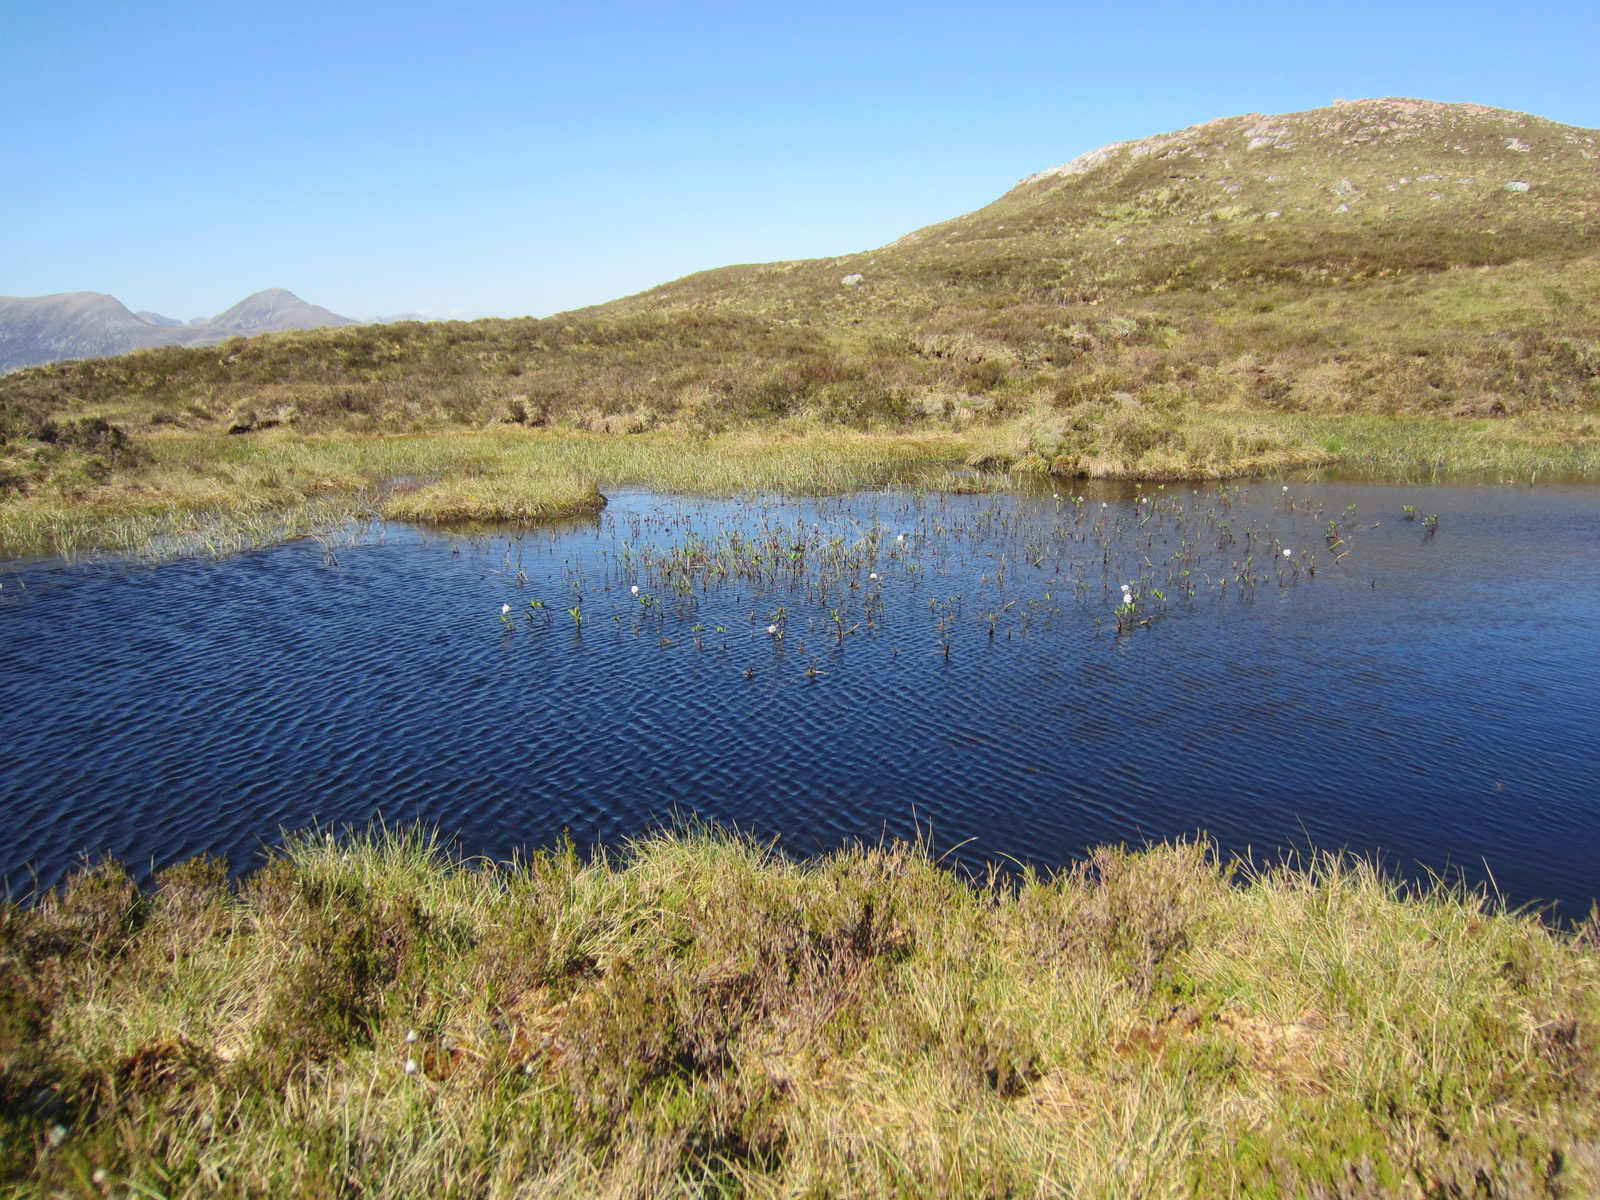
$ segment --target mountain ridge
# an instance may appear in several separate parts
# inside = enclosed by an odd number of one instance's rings
[[[61,293],[36,297],[0,297],[0,373],[66,360],[103,357],[167,345],[204,346],[237,336],[253,336],[260,333],[359,324],[319,306],[309,304],[285,289],[272,288],[253,294],[215,317],[188,323],[151,312],[134,313],[108,294],[85,292]]]

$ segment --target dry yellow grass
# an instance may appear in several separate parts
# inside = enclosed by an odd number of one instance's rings
[[[531,522],[598,513],[606,502],[593,481],[572,473],[507,472],[490,475],[468,476],[395,493],[383,502],[380,511],[388,519],[434,523],[473,522]]]
[[[69,553],[102,549],[141,552],[149,547],[238,548],[259,543],[269,526],[296,536],[380,514],[398,520],[543,520],[598,510],[600,488],[641,487],[667,492],[721,495],[766,493],[809,495],[923,481],[935,463],[959,460],[968,450],[965,441],[946,434],[900,435],[817,429],[799,422],[707,438],[661,432],[618,437],[581,431],[509,428],[410,435],[300,435],[283,427],[245,439],[217,434],[167,433],[149,439],[147,459],[90,480],[66,471],[50,486],[0,502],[0,554]]]
[[[215,862],[173,868],[155,895],[140,895],[115,868],[90,869],[33,909],[0,908],[0,1177],[13,1195],[116,1194],[420,1197],[615,1196],[1535,1197],[1592,1195],[1600,1182],[1600,963],[1591,926],[1566,934],[1456,891],[1405,892],[1364,864],[1322,858],[1305,869],[1232,874],[1197,844],[1102,852],[1058,879],[963,882],[915,846],[860,848],[797,864],[740,839],[685,829],[587,864],[566,848],[511,869],[454,861],[417,836],[304,837],[235,894]]]

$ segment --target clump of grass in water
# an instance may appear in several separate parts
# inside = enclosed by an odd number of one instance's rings
[[[0,556],[48,553],[68,558],[91,553],[125,554],[153,560],[198,556],[219,557],[310,536],[328,536],[340,530],[368,525],[377,515],[363,497],[350,497],[332,500],[309,501],[280,508],[97,514],[33,507],[18,507],[0,512]]]
[[[382,512],[389,519],[435,523],[479,521],[494,522],[533,521],[598,513],[606,501],[592,480],[569,472],[556,473],[510,473],[449,479],[413,490],[396,492],[382,505]]]
[[[201,860],[166,871],[145,895],[112,863],[87,868],[30,908],[0,907],[3,1054],[0,1178],[23,1194],[57,1194],[91,1178],[132,1193],[435,1196],[658,1194],[711,1190],[789,1194],[1314,1195],[1359,1185],[1376,1195],[1412,1180],[1421,1194],[1589,1194],[1596,1188],[1600,1027],[1595,926],[1564,933],[1456,888],[1402,888],[1368,863],[1330,856],[1267,871],[1225,866],[1204,843],[1101,851],[1065,874],[966,879],[940,867],[926,844],[856,846],[802,864],[742,837],[684,827],[584,861],[569,843],[506,866],[461,860],[416,831],[303,837],[234,889],[221,863]]]

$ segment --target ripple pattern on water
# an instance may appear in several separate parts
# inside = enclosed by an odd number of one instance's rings
[[[875,497],[786,507],[619,496],[599,527],[471,541],[396,528],[327,560],[317,544],[292,544],[218,563],[26,565],[0,577],[0,866],[16,889],[55,881],[79,854],[111,853],[146,871],[206,849],[246,866],[285,829],[383,819],[433,821],[471,852],[503,857],[570,832],[580,843],[621,838],[688,811],[780,839],[797,852],[914,831],[913,815],[970,865],[997,859],[1063,865],[1093,844],[1209,832],[1230,849],[1269,855],[1290,844],[1384,852],[1401,869],[1463,870],[1519,899],[1560,899],[1570,912],[1600,893],[1600,575],[1590,541],[1600,493],[1587,489],[1305,487],[1319,519],[1355,503],[1365,525],[1341,560],[1317,538],[1318,573],[1168,604],[1151,625],[1115,632],[1115,575],[1088,534],[1046,562],[1011,559],[1000,588],[999,557],[1063,527],[1060,501],[1041,497]],[[882,605],[867,629],[864,580],[829,597],[733,578],[642,610],[627,588],[646,573],[619,551],[800,518],[821,530],[925,529],[921,550],[878,562]],[[1183,539],[1175,526],[1143,521],[1134,496],[1110,489],[1106,516],[1156,573]],[[1232,501],[1229,529],[1292,527],[1275,488],[1255,488]],[[842,594],[860,627],[841,644],[823,632]],[[1436,538],[1399,519],[1401,502],[1446,516]],[[960,596],[947,658],[929,606]],[[761,632],[779,605],[789,610],[781,643]],[[587,617],[580,634],[564,611],[578,594]],[[1014,598],[989,637],[985,614]],[[1299,545],[1309,544],[1310,518],[1297,511]]]

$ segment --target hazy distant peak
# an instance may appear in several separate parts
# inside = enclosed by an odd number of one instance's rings
[[[363,323],[371,325],[391,324],[406,322],[417,322],[428,323],[462,319],[457,311],[453,310],[443,315],[435,311],[423,310],[416,310],[405,312],[370,317]]]
[[[184,322],[149,311],[133,313],[111,295],[89,292],[63,293],[37,297],[0,297],[0,372],[61,360],[116,355],[134,350],[167,345],[206,345],[232,337],[288,330],[361,324],[304,301],[285,289],[273,288],[252,295],[218,316]]]
[[[283,330],[359,324],[356,320],[338,315],[325,308],[307,303],[286,289],[272,288],[253,294],[207,323],[211,328],[246,335]]]

